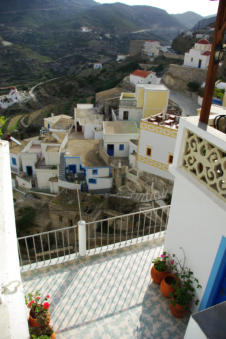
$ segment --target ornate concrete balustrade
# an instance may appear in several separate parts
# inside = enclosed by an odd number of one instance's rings
[[[193,175],[199,182],[206,186],[215,194],[225,202],[226,202],[226,152],[222,149],[197,135],[193,131],[187,130],[186,135],[184,151],[182,159],[182,167],[187,171]]]

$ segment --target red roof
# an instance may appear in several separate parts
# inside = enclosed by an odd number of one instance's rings
[[[146,40],[149,42],[157,42],[157,40]]]
[[[207,52],[202,53],[202,55],[208,56],[212,53],[209,51],[205,51]]]
[[[136,70],[131,74],[133,75],[145,78],[150,74],[152,73],[149,71],[140,70]]]
[[[201,44],[210,44],[210,42],[206,39],[201,39],[196,43]]]

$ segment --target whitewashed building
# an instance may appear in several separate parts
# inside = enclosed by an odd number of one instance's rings
[[[129,157],[129,146],[130,140],[138,140],[138,131],[137,124],[132,121],[103,121],[103,141],[104,149],[109,156],[114,157]]]
[[[207,338],[201,329],[204,325],[208,329],[208,323],[212,321],[212,329],[217,330],[216,321],[222,315],[220,303],[226,301],[225,286],[226,258],[226,189],[225,185],[226,179],[225,155],[226,151],[226,134],[212,128],[212,119],[209,120],[209,127],[199,122],[199,117],[181,118],[176,145],[173,163],[170,167],[170,171],[174,178],[174,187],[165,245],[165,249],[176,254],[181,261],[186,260],[186,264],[203,287],[197,291],[197,296],[200,301],[198,308],[194,306],[193,311],[202,311],[210,307],[210,309],[192,316],[185,336],[186,339],[201,338]],[[197,319],[203,317],[201,327]],[[207,312],[213,313],[211,318]],[[226,319],[222,317],[223,324]],[[216,333],[212,338],[217,338]]]
[[[44,119],[44,127],[45,129],[50,131],[51,132],[70,132],[70,131],[74,124],[74,122],[73,118],[67,115],[65,115],[63,114],[55,116],[52,112],[51,117],[45,118]]]
[[[159,84],[161,80],[162,79],[157,77],[155,72],[149,71],[139,70],[135,70],[134,72],[130,74],[130,83],[134,85],[135,86],[138,84]]]
[[[149,40],[144,42],[143,53],[148,56],[153,57],[157,57],[159,54],[160,45],[159,41],[153,40]]]
[[[172,180],[173,176],[168,171],[169,166],[173,161],[173,157],[177,134],[178,125],[179,121],[179,117],[174,115],[164,114],[158,114],[145,119],[142,119],[140,125],[140,132],[138,148],[137,155],[137,166],[140,171],[144,171],[150,173]]]
[[[77,132],[81,132],[84,136],[85,139],[101,139],[103,134],[102,129],[103,131],[103,119],[104,115],[98,114],[97,109],[92,105],[94,104],[77,104],[77,106],[74,110],[74,117],[75,131]]]
[[[83,191],[94,191],[97,193],[103,192],[107,192],[111,190],[113,183],[113,179],[111,176],[111,172],[110,167],[108,167],[99,155],[100,141],[96,140],[69,139],[65,147],[61,157],[61,162],[60,166],[63,172],[62,178],[60,174],[59,186],[64,188],[73,189],[77,188]]]
[[[194,47],[189,50],[189,51],[185,53],[184,60],[184,66],[193,67],[195,68],[206,69],[208,68],[209,61],[211,48],[211,45],[208,40],[204,39],[200,39],[197,43],[195,43]]]
[[[102,63],[94,63],[93,65],[93,69],[96,70],[101,70],[103,66],[102,67]]]

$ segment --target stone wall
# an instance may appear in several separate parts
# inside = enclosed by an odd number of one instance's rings
[[[200,83],[201,85],[206,79],[206,70],[203,70],[195,68],[177,65],[172,63],[169,67],[168,71],[164,74],[163,79],[164,84],[171,89],[178,90],[187,90],[187,84],[192,81],[195,81]]]

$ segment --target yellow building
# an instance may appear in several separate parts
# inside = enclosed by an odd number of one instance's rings
[[[137,107],[143,109],[143,117],[145,118],[162,112],[166,112],[168,104],[169,94],[169,90],[164,85],[160,84],[159,85],[149,84],[141,85],[143,84],[138,84],[136,87],[137,103]]]
[[[146,118],[151,115],[155,115],[159,113],[165,113],[167,110],[169,95],[169,91],[165,85],[159,84],[158,85],[154,84],[136,84],[136,93],[122,93],[121,96],[119,106],[119,120],[131,120],[139,122],[142,118]]]

